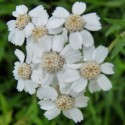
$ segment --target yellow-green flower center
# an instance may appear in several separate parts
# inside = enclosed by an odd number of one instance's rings
[[[21,30],[24,29],[26,25],[30,22],[30,17],[26,14],[22,14],[21,16],[20,14],[18,18],[17,16],[16,23],[15,24],[17,28]]]
[[[100,67],[100,65],[94,61],[87,61],[89,62],[84,62],[82,66],[79,71],[81,76],[90,80],[90,79],[94,79],[97,78],[97,77],[100,73],[101,72]]]
[[[30,65],[26,63],[24,63],[20,65],[17,72],[18,72],[19,77],[26,80],[29,79],[30,79],[32,73],[32,69]]]
[[[42,62],[43,70],[44,68],[47,72],[52,73],[56,73],[62,69],[65,62],[64,58],[59,54],[55,52],[47,52],[43,54],[42,58]]]
[[[32,30],[32,34],[33,38],[38,39],[46,35],[48,31],[46,27],[42,26],[40,27],[35,28]]]
[[[56,103],[57,108],[58,108],[62,110],[67,110],[73,107],[74,105],[74,98],[70,97],[72,96],[66,95],[61,95],[57,98]]]
[[[68,31],[71,32],[81,31],[84,27],[85,23],[82,17],[78,15],[72,15],[70,16],[66,19],[65,26]]]

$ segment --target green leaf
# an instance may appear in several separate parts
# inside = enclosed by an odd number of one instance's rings
[[[115,33],[122,29],[123,27],[123,26],[115,24],[113,24],[106,33],[106,36],[108,36],[113,33]]]
[[[122,37],[121,35],[120,37],[116,39],[116,43],[111,55],[111,59],[112,59],[122,50],[125,45],[125,36]]]
[[[120,104],[116,103],[114,103],[113,107],[120,118],[121,118],[124,123],[125,123],[125,117],[124,119],[125,114],[123,109],[121,108]]]
[[[5,114],[8,112],[8,104],[6,99],[5,98],[1,93],[0,95],[0,106],[2,110],[2,113]]]
[[[105,18],[105,20],[109,23],[118,25],[125,26],[125,20],[121,19],[113,19]]]

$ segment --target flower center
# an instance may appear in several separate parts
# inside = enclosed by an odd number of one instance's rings
[[[58,53],[54,52],[47,52],[43,54],[42,59],[42,65],[44,69],[50,73],[55,73],[61,70],[65,62],[64,58],[61,57]]]
[[[73,107],[74,105],[74,98],[70,97],[72,96],[66,95],[61,95],[57,98],[56,102],[56,106],[60,109],[63,110],[67,110]]]
[[[25,79],[25,80],[30,79],[32,71],[32,70],[29,64],[25,63],[23,63],[23,65],[22,63],[18,69],[18,74],[20,78]]]
[[[100,67],[101,66],[94,61],[89,61],[84,63],[83,64],[79,71],[82,77],[89,79],[89,80],[97,78],[97,77],[100,73],[101,72]]]
[[[38,39],[42,37],[47,34],[48,30],[47,32],[47,27],[46,29],[43,25],[42,27],[38,27],[33,29],[32,32],[32,36],[36,39]]]
[[[77,15],[72,15],[70,16],[66,19],[65,26],[68,31],[72,32],[81,31],[84,27],[85,23],[81,16]]]
[[[15,23],[17,28],[21,30],[25,28],[25,27],[30,21],[30,17],[26,14],[22,14],[24,15],[19,15],[19,17],[17,17],[16,22],[17,23]]]

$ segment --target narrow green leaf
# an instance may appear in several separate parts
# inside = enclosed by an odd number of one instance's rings
[[[122,29],[123,27],[123,26],[115,24],[113,24],[108,30],[106,33],[106,36],[108,36],[113,33],[115,33]]]
[[[108,23],[115,24],[123,26],[125,26],[125,20],[121,19],[113,19],[105,18],[105,19]]]
[[[112,59],[122,50],[125,45],[125,36],[121,37],[120,36],[117,40],[116,38],[116,43],[111,55],[111,59]]]

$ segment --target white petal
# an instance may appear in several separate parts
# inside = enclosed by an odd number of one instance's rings
[[[72,49],[71,45],[68,44],[68,46],[67,44],[60,54],[64,57],[66,57],[64,56],[68,53],[66,52],[72,51]]]
[[[32,34],[32,30],[35,28],[33,24],[31,23],[30,23],[25,27],[24,31],[27,38],[28,37]]]
[[[65,8],[61,7],[56,7],[56,10],[51,14],[55,17],[61,18],[65,18],[69,16],[70,14],[69,13]]]
[[[66,28],[63,28],[63,30],[62,34],[65,40],[66,43],[68,40],[68,32]]]
[[[25,58],[25,56],[23,52],[18,49],[17,48],[14,52],[14,53],[18,58],[21,63],[23,63]]]
[[[46,52],[50,51],[50,50],[52,46],[52,42],[50,38],[48,37],[50,36],[45,36],[42,40],[40,44],[41,49]]]
[[[38,103],[39,104],[41,109],[46,110],[50,110],[56,107],[55,103],[53,101],[49,100],[43,100]]]
[[[75,98],[79,97],[80,96],[84,96],[84,93],[87,91],[85,90],[82,91],[78,93],[74,91],[70,91],[70,95]]]
[[[38,16],[40,12],[44,10],[44,7],[41,5],[38,6],[30,11],[29,14],[31,17],[37,17]]]
[[[49,20],[47,24],[47,28],[49,29],[53,29],[61,27],[64,23],[65,21],[65,19],[54,18],[50,20]]]
[[[63,30],[63,28],[61,27],[53,29],[48,29],[48,33],[51,34],[56,35],[62,32]]]
[[[75,105],[74,103],[75,107],[76,107],[80,108],[85,107],[87,106],[88,100],[89,98],[85,96],[79,96],[75,98]]]
[[[21,15],[27,13],[28,9],[25,5],[20,5],[16,7],[16,12]]]
[[[55,108],[54,109],[46,111],[44,115],[48,120],[49,120],[53,119],[59,115],[61,111],[59,109]]]
[[[81,61],[82,57],[81,52],[78,50],[72,50],[71,52],[67,52],[67,55],[65,55],[65,60],[67,64],[71,64]]]
[[[68,87],[67,86],[67,85],[64,81],[63,76],[62,78],[62,73],[60,71],[57,75],[57,77],[60,89]]]
[[[78,80],[80,77],[79,72],[76,70],[71,69],[70,71],[70,69],[68,70],[64,73],[62,77],[64,78],[64,82],[69,82],[67,83],[72,82]]]
[[[82,66],[82,62],[81,64],[66,64],[66,66],[72,69],[78,69]]]
[[[30,41],[29,40],[28,38],[27,40],[26,51],[27,55],[26,58],[26,62],[31,63],[33,56],[32,45]]]
[[[53,43],[52,47],[53,51],[59,52],[63,49],[64,45],[64,39],[62,35],[56,35],[56,37],[55,35],[53,39]]]
[[[81,111],[79,109],[75,108],[72,108],[66,111],[70,112],[68,113],[72,120],[76,123],[81,122],[83,119],[83,115]]]
[[[52,83],[54,76],[55,75],[47,73],[42,81],[42,85],[44,86],[45,85],[50,85]]]
[[[28,43],[26,47],[27,51],[27,57],[28,55],[27,59],[28,57],[27,61],[29,62],[32,61],[34,63],[41,63],[41,59],[43,52],[39,44],[34,43],[30,41],[28,41]]]
[[[37,21],[38,26],[42,26],[41,25],[43,26],[47,23],[49,15],[47,14],[46,10],[43,11],[39,14],[42,15],[38,17],[38,23]]]
[[[15,24],[15,20],[12,20],[7,22],[9,32],[10,31],[11,31],[15,29],[16,25]]]
[[[39,70],[33,70],[31,77],[32,80],[37,83],[42,83],[42,82],[44,75],[41,69],[37,69]]]
[[[26,54],[27,52],[26,61],[29,65],[32,61],[33,54],[31,48],[30,47],[26,45]],[[30,48],[30,49],[29,50],[29,48]]]
[[[98,63],[102,63],[104,61],[108,54],[108,48],[107,48],[103,46],[100,46],[96,48],[94,53],[93,54],[93,60],[97,61]]]
[[[16,80],[19,80],[20,78],[18,74],[18,69],[21,64],[20,62],[16,62],[15,61],[14,66],[13,74]]]
[[[67,95],[71,93],[70,85],[71,86],[70,84],[66,84],[68,85],[64,88],[61,88],[60,86],[60,93],[63,94],[67,94]],[[64,82],[64,84],[65,84],[65,83]]]
[[[90,80],[88,88],[91,93],[93,93],[101,90],[96,80]]]
[[[24,82],[21,78],[18,82],[17,86],[17,90],[21,92],[24,88]]]
[[[83,78],[81,78],[79,79],[72,84],[71,89],[72,90],[75,92],[77,92],[77,93],[82,91],[86,88],[87,84],[87,80]]]
[[[26,80],[28,81],[25,81],[25,88],[24,88],[26,92],[27,92],[32,95],[33,94],[36,92],[36,89],[38,86],[39,85],[30,80]]]
[[[82,39],[83,44],[85,47],[89,47],[93,45],[94,44],[94,40],[93,37],[89,31],[85,30],[84,30],[80,32],[83,40]]]
[[[95,47],[93,46],[89,47],[88,48],[86,47],[83,48],[83,55],[84,61],[88,61],[92,60],[92,54],[94,53]]]
[[[91,31],[97,31],[101,29],[102,28],[101,25],[100,21],[98,20],[100,20],[99,16],[95,13],[89,13],[91,14],[87,14],[82,16],[84,21],[85,21],[85,28]]]
[[[72,8],[72,13],[74,14],[81,15],[86,9],[86,4],[83,2],[75,2]]]
[[[71,119],[71,118],[70,114],[68,110],[63,110],[62,113],[63,111],[63,115],[70,119]]]
[[[107,63],[109,62],[101,64],[101,71],[106,74],[114,74],[114,69],[113,71],[114,65],[111,63]]]
[[[98,84],[101,89],[105,91],[107,91],[111,89],[112,87],[112,85],[110,81],[105,75],[101,74],[100,74],[97,79]]]
[[[48,86],[44,86],[46,87],[39,88],[37,92],[37,96],[39,99],[48,98],[46,99],[56,100],[58,96],[58,94],[56,90],[52,87]]]
[[[8,40],[12,42],[10,43],[16,44],[14,45],[22,46],[22,44],[23,44],[25,39],[24,32],[21,30],[15,29],[11,31],[8,37]]]
[[[83,41],[82,42],[82,37],[80,33],[78,32],[72,32],[74,33],[70,33],[69,37],[69,41],[73,49],[81,49]]]
[[[15,17],[17,17],[21,14],[17,13],[17,11],[13,11],[12,15]]]

